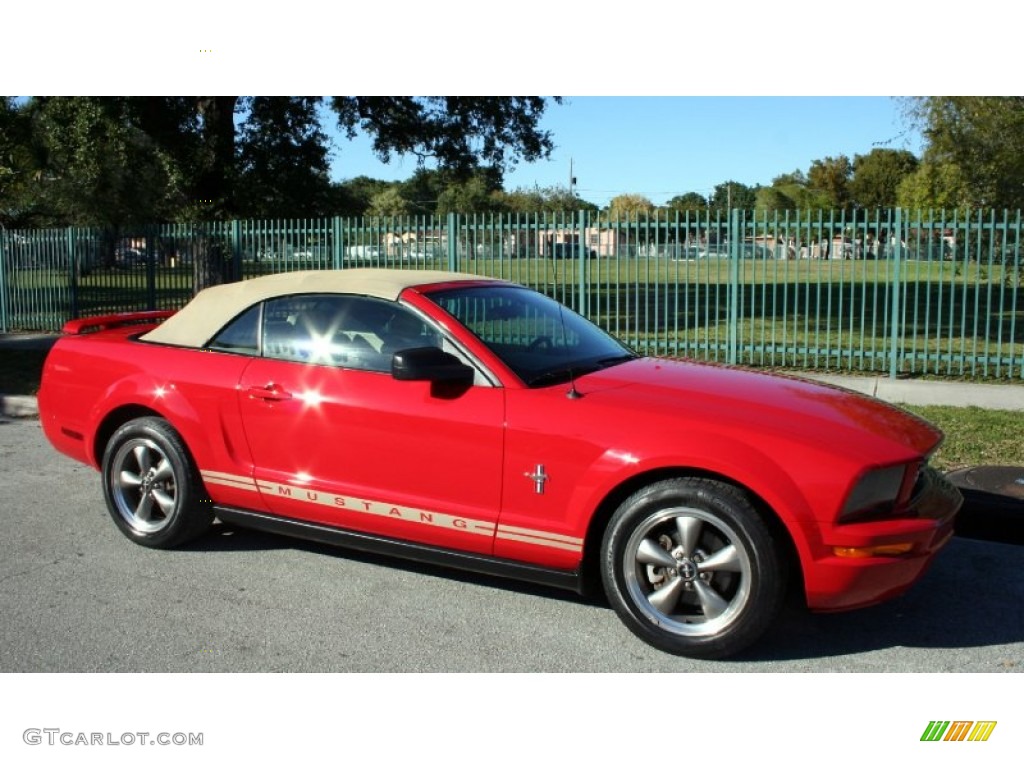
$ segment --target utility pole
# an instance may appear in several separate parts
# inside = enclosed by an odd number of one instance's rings
[[[569,184],[568,186],[570,197],[574,197],[574,188],[576,184],[576,178],[573,173],[573,160],[570,156],[569,179]]]

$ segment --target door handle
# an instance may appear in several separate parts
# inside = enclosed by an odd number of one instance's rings
[[[276,384],[270,383],[264,386],[250,386],[247,390],[249,397],[253,399],[258,399],[266,401],[283,401],[292,399],[292,394],[286,390],[282,389]]]

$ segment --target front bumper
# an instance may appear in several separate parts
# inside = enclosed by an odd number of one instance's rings
[[[840,524],[817,530],[818,540],[813,561],[803,569],[808,608],[817,611],[842,611],[879,603],[902,594],[921,577],[939,551],[953,535],[954,519],[963,502],[959,490],[933,469],[926,468],[917,493],[901,517],[862,523]],[[862,554],[880,548],[898,548],[908,546],[905,554],[876,556]],[[851,558],[850,552],[862,553]]]

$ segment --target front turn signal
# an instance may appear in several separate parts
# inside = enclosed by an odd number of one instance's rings
[[[836,556],[847,558],[865,558],[883,556],[896,556],[905,554],[909,552],[913,549],[913,543],[908,542],[865,547],[834,547],[833,550]]]

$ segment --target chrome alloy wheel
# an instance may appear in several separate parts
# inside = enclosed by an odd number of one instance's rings
[[[116,510],[131,529],[140,533],[149,534],[161,531],[171,521],[178,499],[178,482],[170,459],[161,447],[151,438],[137,437],[126,441],[119,447],[108,467],[108,480]]]
[[[704,510],[686,506],[664,508],[643,520],[633,531],[623,550],[622,570],[626,588],[633,603],[646,618],[664,631],[680,636],[699,637],[719,634],[740,615],[749,600],[752,569],[750,558],[737,531],[719,517]]]

